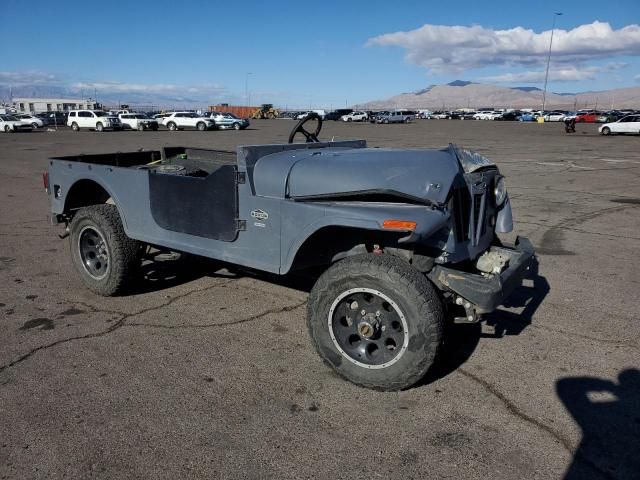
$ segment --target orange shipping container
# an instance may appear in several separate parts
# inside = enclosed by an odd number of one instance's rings
[[[213,106],[209,106],[209,111],[215,111],[223,113],[231,113],[241,118],[250,118],[255,111],[261,107],[253,106],[243,106],[221,105],[215,105]]]

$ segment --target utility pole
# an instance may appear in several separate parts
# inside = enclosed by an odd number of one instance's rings
[[[543,93],[542,107],[542,111],[544,112],[546,103],[546,98],[548,78],[550,62],[552,46],[555,26],[556,21],[556,17],[557,17],[563,14],[560,12],[554,12],[553,20],[552,25],[551,34],[547,60],[545,77]]]
[[[253,72],[247,72],[245,76],[245,100],[247,108],[249,105],[249,87],[248,89],[249,75],[253,74],[251,73]]]

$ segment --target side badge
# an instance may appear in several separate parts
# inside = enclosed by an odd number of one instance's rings
[[[262,221],[267,220],[269,216],[268,213],[260,209],[256,209],[256,210],[251,211],[251,217],[257,220]]]

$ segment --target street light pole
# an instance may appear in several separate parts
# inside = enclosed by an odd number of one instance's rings
[[[542,111],[544,112],[546,103],[546,98],[548,78],[550,62],[552,46],[555,26],[556,17],[563,14],[560,12],[554,12],[553,20],[552,25],[551,34],[547,60],[545,77],[543,93],[542,107]]]
[[[245,100],[247,108],[249,105],[249,92],[248,87],[249,75],[253,74],[251,73],[253,72],[247,72],[245,78]]]

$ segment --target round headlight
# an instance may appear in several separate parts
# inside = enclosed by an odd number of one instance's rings
[[[496,182],[494,192],[496,204],[497,206],[501,206],[505,200],[507,195],[507,191],[505,182],[504,177],[499,177]]]

